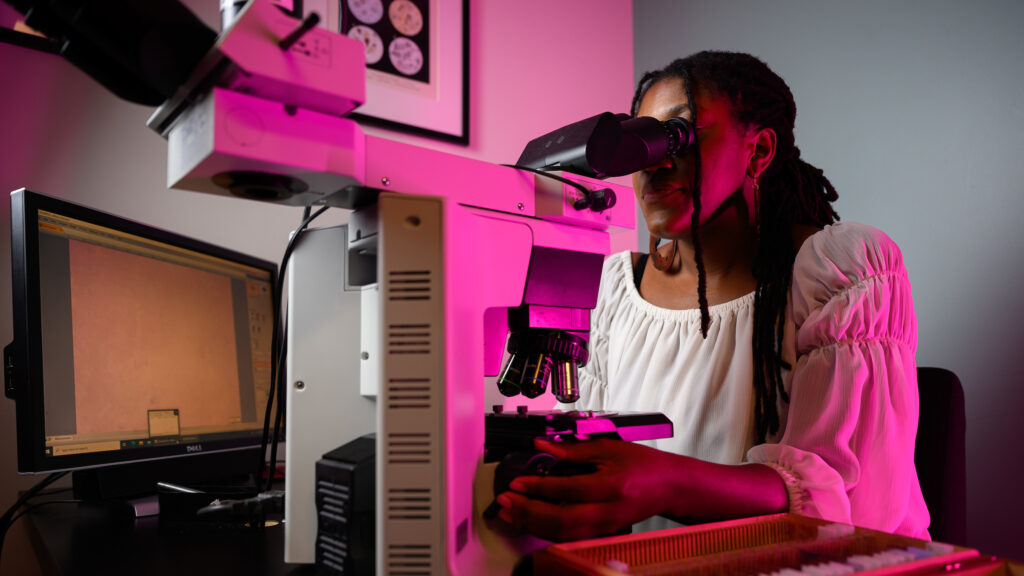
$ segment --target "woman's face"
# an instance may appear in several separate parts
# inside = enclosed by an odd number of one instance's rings
[[[743,194],[745,177],[756,147],[751,131],[739,126],[733,114],[731,102],[725,97],[715,97],[698,87],[694,92],[697,115],[697,144],[700,148],[702,168],[700,224],[719,218],[748,218],[747,214],[741,214],[729,209],[731,199]],[[692,197],[695,169],[695,154],[692,147],[680,156],[665,160],[633,174],[633,185],[648,227],[653,235],[668,239],[689,239],[693,208]],[[680,116],[690,121],[693,116],[681,78],[665,78],[651,86],[640,103],[637,115],[654,117],[661,121]],[[734,204],[745,208],[750,205],[749,201]]]

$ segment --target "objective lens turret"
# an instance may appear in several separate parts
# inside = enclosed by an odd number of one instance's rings
[[[513,332],[508,343],[509,359],[499,374],[497,384],[501,394],[511,397],[520,394],[533,399],[544,393],[550,380],[553,393],[560,402],[571,403],[579,399],[578,367],[586,364],[589,358],[586,339],[568,332],[559,330],[540,330],[533,329]]]

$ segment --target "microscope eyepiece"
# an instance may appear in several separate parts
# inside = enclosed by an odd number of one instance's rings
[[[526,147],[515,165],[538,170],[561,170],[589,177],[601,178],[627,175],[644,169],[668,157],[680,155],[695,142],[695,131],[691,123],[683,118],[672,118],[663,122],[653,117],[631,117],[626,114],[614,114],[607,112],[561,128],[532,141]]]
[[[695,131],[691,123],[682,118],[675,117],[669,119],[662,123],[668,139],[668,145],[666,151],[666,157],[676,156],[683,152],[693,144],[695,139]]]

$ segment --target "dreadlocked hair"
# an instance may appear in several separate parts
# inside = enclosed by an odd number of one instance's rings
[[[794,227],[802,224],[819,228],[840,220],[831,203],[839,198],[836,190],[821,170],[803,161],[793,135],[796,107],[790,88],[765,63],[753,56],[741,53],[707,51],[674,61],[661,70],[646,73],[639,82],[631,106],[631,112],[635,116],[640,103],[651,86],[664,79],[681,79],[691,111],[691,122],[697,126],[697,111],[693,96],[697,85],[714,96],[728,98],[739,126],[756,129],[766,128],[774,130],[777,139],[774,159],[760,178],[760,227],[758,247],[752,271],[756,281],[752,343],[753,353],[756,439],[759,444],[779,429],[778,397],[790,401],[783,387],[782,370],[791,368],[781,355],[788,297],[797,248],[794,244]],[[706,339],[709,320],[704,266],[700,240],[699,218],[700,212],[701,157],[699,146],[693,146],[696,174],[692,192],[694,208],[691,231],[698,277],[698,297],[701,310],[701,332]]]

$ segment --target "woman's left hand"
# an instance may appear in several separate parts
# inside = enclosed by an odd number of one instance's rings
[[[557,443],[535,440],[537,450],[551,454],[562,462],[593,465],[596,469],[593,473],[559,477],[521,476],[510,482],[509,491],[498,496],[497,501],[502,507],[498,516],[519,529],[547,540],[566,541],[608,535],[634,523],[670,510],[671,500],[679,494],[673,489],[686,458],[641,445],[618,440],[600,439],[577,442]]]

